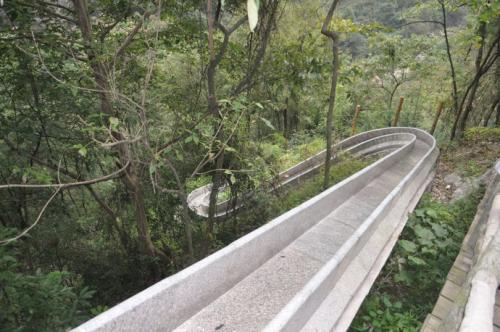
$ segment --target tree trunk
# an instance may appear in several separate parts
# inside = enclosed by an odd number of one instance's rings
[[[500,107],[497,107],[496,115],[495,124],[496,127],[500,127]]]
[[[279,6],[281,0],[270,0],[268,1],[261,1],[261,5],[263,6],[263,10],[260,11],[261,15],[259,19],[261,22],[258,30],[256,34],[259,38],[257,47],[255,51],[255,56],[252,62],[249,63],[248,70],[244,78],[237,84],[232,93],[234,97],[246,90],[248,91],[253,85],[255,82],[255,77],[257,76],[259,69],[263,62],[267,47],[270,39],[271,33],[274,28]]]
[[[207,70],[207,89],[208,109],[211,114],[217,121],[213,128],[215,144],[223,138],[223,120],[219,113],[216,96],[216,86],[215,77],[217,67],[225,51],[225,45],[224,43],[221,50],[216,57],[215,53],[213,40],[214,28],[214,16],[211,0],[207,0],[207,14],[208,36],[208,45],[210,56],[210,61]],[[222,169],[224,157],[223,147],[221,145],[218,150],[211,152],[216,155],[214,172],[212,176],[212,186],[209,198],[209,204],[208,217],[206,231],[206,242],[204,246],[205,255],[209,249],[209,244],[213,239],[213,228],[217,211],[217,199],[222,176]]]
[[[288,108],[288,104],[283,110],[283,134],[284,136],[288,141],[289,137],[289,127]],[[287,101],[288,103],[288,99],[287,97]]]
[[[187,198],[185,192],[183,192],[181,196],[183,211],[183,216],[185,229],[185,233],[187,245],[188,253],[190,261],[190,262],[194,262],[194,251],[192,233],[192,224],[191,219],[189,215],[189,207],[187,203]]]
[[[332,154],[335,153],[332,151],[333,143],[332,133],[333,129],[333,116],[336,94],[336,88],[338,79],[339,63],[339,59],[338,36],[332,39],[332,45],[333,63],[332,78],[328,111],[327,115],[326,128],[326,152],[325,167],[323,188],[326,189],[329,187],[330,174]]]
[[[432,136],[433,135],[437,126],[438,121],[442,112],[444,103],[441,101],[439,104],[438,109],[436,113],[436,115],[433,122],[431,129],[429,132]]]
[[[404,100],[404,97],[400,97],[400,99],[397,110],[396,110],[394,118],[392,123],[392,127],[396,127],[397,126],[399,122],[400,114],[401,113]]]
[[[167,259],[166,255],[155,247],[150,237],[142,186],[140,180],[140,173],[132,155],[133,154],[128,144],[118,144],[116,150],[123,165],[130,161],[130,166],[125,172],[123,182],[131,194],[130,198],[134,205],[134,210],[137,229],[141,248],[146,255],[153,256],[160,255],[163,259]],[[109,95],[110,87],[106,72],[106,66],[95,52],[93,46],[94,42],[92,34],[92,30],[88,10],[88,5],[87,0],[73,0],[74,5],[78,20],[79,25],[85,45],[85,51],[88,57],[94,77],[96,87],[100,90],[99,93],[101,105],[101,111],[109,116],[117,116],[118,112],[113,109]],[[113,132],[113,135],[119,142],[125,139],[122,133],[118,132]]]
[[[446,48],[448,60],[450,67],[451,74],[452,78],[452,89],[453,111],[458,113],[458,90],[457,85],[456,74],[452,57],[448,34],[447,23],[447,18],[445,4],[443,0],[439,1],[441,7],[443,22],[442,26],[445,39]]]
[[[356,134],[356,130],[357,122],[359,115],[361,111],[361,107],[362,106],[358,105],[356,107],[354,116],[352,121],[351,130],[351,136],[355,135]]]
[[[498,109],[498,106],[500,101],[500,97],[497,97],[495,101],[492,104],[488,112],[485,116],[483,122],[483,126],[486,127],[488,126],[489,121],[495,110],[496,109]]]
[[[323,187],[325,189],[329,188],[330,173],[333,143],[332,135],[333,125],[333,115],[335,102],[339,68],[339,35],[335,32],[329,29],[333,16],[334,11],[340,1],[341,0],[333,0],[332,4],[329,10],[321,30],[322,34],[326,36],[332,40],[332,52],[333,58],[332,77],[328,110],[326,124],[326,130],[325,134],[326,138],[326,148],[325,167]]]
[[[473,81],[471,89],[467,99],[467,102],[463,111],[457,113],[458,124],[453,126],[456,132],[455,136],[462,137],[465,130],[468,118],[473,109],[473,105],[475,98],[476,93],[481,81],[477,79]],[[481,63],[483,58],[483,54],[485,43],[486,33],[487,31],[485,22],[481,22],[478,31],[481,39],[480,46],[475,61],[476,76],[480,74],[481,70]]]

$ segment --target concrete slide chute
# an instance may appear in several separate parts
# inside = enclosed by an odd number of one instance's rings
[[[423,130],[412,128],[383,128],[362,133],[339,143],[341,149],[364,155],[388,151],[379,159],[362,170],[202,260],[172,276],[161,281],[78,327],[74,331],[325,331],[345,331],[384,264],[406,222],[408,213],[412,211],[433,176],[438,152],[434,138]],[[325,160],[321,153],[303,162],[303,166],[288,170],[286,179],[294,179],[321,165],[317,161]]]

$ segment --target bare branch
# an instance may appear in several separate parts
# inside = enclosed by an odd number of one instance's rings
[[[341,0],[334,0],[328,12],[325,20],[323,23],[321,31],[322,34],[333,39],[337,39],[337,34],[332,30],[329,29],[333,16],[334,11],[340,1]]]
[[[214,68],[218,66],[222,59],[226,51],[229,44],[229,39],[232,33],[238,29],[246,20],[246,17],[242,17],[231,27],[228,29],[224,27],[224,26],[217,22],[216,27],[222,31],[224,35],[223,43],[222,44],[218,52],[211,61],[210,65],[214,67]]]
[[[45,211],[54,198],[55,198],[62,188],[58,187],[42,208],[33,224],[31,225],[16,236],[11,238],[2,240],[0,241],[0,245],[6,245],[11,243],[28,234],[28,232],[36,226],[39,222]]]
[[[32,8],[36,10],[39,10],[49,15],[50,16],[56,17],[74,24],[78,23],[73,19],[60,14],[54,12],[50,10],[45,6],[34,4],[26,3],[19,1],[18,3],[24,6]]]
[[[89,180],[74,182],[70,183],[48,184],[12,184],[0,185],[0,189],[15,188],[56,188],[59,190],[74,187],[88,185],[110,180],[116,178],[124,171],[125,171],[130,164],[129,160],[122,168],[108,175]]]
[[[115,58],[116,58],[120,57],[128,46],[130,45],[134,38],[141,28],[143,24],[145,19],[151,15],[151,12],[146,12],[143,17],[136,25],[123,41],[119,48],[117,50],[115,54]]]
[[[73,12],[75,11],[70,8],[62,5],[58,3],[51,3],[44,1],[38,0],[38,2],[42,5],[46,6],[50,6],[65,10],[66,11],[70,13],[75,13]]]

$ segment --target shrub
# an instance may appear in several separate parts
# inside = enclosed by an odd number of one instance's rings
[[[46,273],[39,269],[31,273],[25,271],[16,258],[15,248],[0,246],[0,331],[62,331],[66,328],[77,325],[90,317],[90,300],[94,292],[86,287],[82,287],[79,278],[67,271],[54,271]]]
[[[464,135],[464,139],[468,141],[485,140],[492,140],[499,141],[500,139],[500,128],[498,127],[494,128],[488,127],[473,127],[475,128],[470,128],[465,131]]]
[[[417,331],[420,327],[426,316],[432,309],[455,258],[459,252],[461,243],[474,216],[478,204],[484,192],[484,188],[480,188],[466,198],[458,201],[448,206],[434,200],[427,195],[424,196],[418,207],[410,217],[406,226],[390,257],[359,311],[351,326],[351,331]]]

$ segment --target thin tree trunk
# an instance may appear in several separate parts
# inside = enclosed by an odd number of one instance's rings
[[[335,153],[332,151],[333,145],[333,139],[332,134],[333,128],[333,115],[336,96],[336,88],[338,79],[339,61],[339,56],[338,39],[336,38],[332,40],[333,44],[332,47],[333,61],[332,80],[331,84],[329,106],[327,115],[326,128],[326,154],[325,165],[324,182],[323,186],[326,190],[329,186],[330,174],[332,154]]]
[[[402,111],[402,107],[404,102],[404,97],[400,97],[400,99],[397,110],[396,110],[392,125],[392,127],[396,127],[398,125],[401,111]]]
[[[454,113],[458,111],[458,92],[456,74],[453,59],[451,53],[451,49],[449,41],[447,25],[447,18],[445,5],[444,1],[440,0],[439,2],[441,7],[443,22],[442,26],[445,39],[446,49],[449,64],[452,78],[452,91],[453,109]]]
[[[117,146],[117,152],[123,165],[130,161],[130,165],[125,174],[123,182],[131,194],[130,198],[133,202],[137,230],[142,249],[147,255],[152,256],[158,255],[167,260],[167,256],[161,251],[155,247],[150,237],[142,186],[140,182],[140,173],[132,155],[130,147],[126,144],[121,144]],[[102,112],[110,116],[117,116],[118,112],[113,109],[109,95],[110,87],[106,72],[106,66],[95,52],[93,46],[94,40],[92,34],[92,30],[88,10],[88,5],[87,0],[73,0],[75,11],[78,17],[79,26],[85,45],[85,51],[89,59],[91,68],[93,72],[96,86],[100,90],[99,92]],[[124,136],[119,132],[113,132],[113,134],[118,141],[125,140]]]
[[[486,127],[488,126],[489,121],[495,110],[498,106],[500,101],[500,97],[497,97],[495,101],[492,104],[490,108],[483,121],[483,126]]]
[[[495,124],[496,127],[500,127],[500,107],[497,107],[496,115]]]
[[[188,253],[191,262],[194,262],[194,249],[193,245],[192,228],[192,224],[191,219],[189,215],[189,207],[187,203],[187,198],[185,194],[181,195],[183,210],[183,216],[185,228],[185,233],[187,245]]]
[[[351,135],[355,135],[356,133],[356,127],[358,118],[361,111],[361,106],[359,105],[357,105],[355,110],[355,114],[352,121]]]
[[[168,167],[169,167],[173,174],[178,188],[177,193],[178,197],[181,199],[183,211],[183,218],[185,229],[185,234],[188,252],[190,262],[194,262],[194,251],[192,233],[192,221],[189,214],[189,207],[187,201],[187,197],[185,183],[182,182],[178,172],[169,158],[165,158],[166,163]]]
[[[430,131],[428,132],[432,135],[433,135],[437,126],[437,124],[442,112],[444,103],[442,101],[440,102],[439,103],[438,108]]]
[[[500,61],[497,61],[496,64],[495,71],[495,75],[494,86],[498,88],[495,92],[495,99],[490,108],[489,112],[485,117],[483,125],[486,127],[488,124],[495,110],[496,107],[497,111],[497,117],[494,123],[497,127],[499,125],[498,120],[500,97],[500,91],[498,87],[499,87],[500,81]],[[498,44],[497,47],[497,55],[500,55],[500,44]],[[500,19],[499,17],[496,21],[496,25],[500,26]]]
[[[216,85],[215,78],[217,66],[225,51],[225,45],[223,45],[221,50],[216,57],[213,40],[214,28],[214,16],[212,4],[212,0],[207,0],[207,14],[208,36],[208,45],[210,57],[210,61],[207,70],[208,110],[217,121],[213,129],[215,142],[220,141],[224,134],[222,119],[219,113],[216,96]],[[224,150],[212,151],[217,156],[215,162],[215,170],[212,176],[212,186],[209,198],[209,202],[208,217],[206,231],[206,242],[204,246],[205,254],[209,249],[209,244],[213,238],[213,230],[217,207],[217,199],[222,176],[221,170],[223,165],[224,155]],[[224,149],[221,145],[218,149]]]
[[[325,134],[326,138],[326,148],[325,167],[323,187],[325,189],[329,188],[330,173],[332,154],[333,141],[332,137],[333,123],[333,115],[335,103],[337,82],[338,81],[339,61],[339,34],[329,29],[333,16],[333,14],[340,0],[333,0],[332,4],[329,10],[321,30],[322,34],[326,36],[332,40],[332,54],[333,58],[332,77],[328,110],[326,124],[326,130]]]
[[[216,91],[217,91],[216,80],[215,81],[217,68],[227,49],[229,42],[230,35],[244,23],[246,18],[239,19],[231,28],[227,29],[215,20],[212,4],[212,0],[207,0],[207,14],[208,36],[208,44],[210,59],[207,69],[207,87],[208,111],[216,121],[213,131],[216,144],[222,141],[224,136],[224,132],[223,119],[218,109]],[[212,189],[209,198],[209,206],[207,226],[207,243],[211,241],[216,212],[217,198],[222,179],[223,173],[222,169],[224,161],[224,147],[220,146],[213,152],[216,156],[215,163],[215,169],[212,178]],[[213,40],[215,24],[224,34],[224,38],[221,46],[216,55]],[[204,249],[208,250],[208,246]]]
[[[396,81],[396,83],[393,89],[390,93],[390,96],[388,106],[389,109],[392,109],[392,105],[394,97],[395,94],[397,90],[401,84],[400,82]]]
[[[287,104],[283,110],[283,123],[284,125],[283,130],[283,134],[284,136],[288,141],[289,137],[289,123],[288,110],[288,106]],[[288,103],[288,99],[287,97],[287,101]]]
[[[460,138],[465,130],[468,118],[473,109],[473,105],[475,98],[475,96],[480,84],[480,80],[476,80],[472,87],[469,95],[467,101],[465,108],[463,112],[459,117],[458,131],[458,135]],[[479,29],[479,35],[481,39],[480,46],[475,62],[476,74],[480,73],[481,69],[481,64],[483,57],[483,53],[485,44],[486,34],[486,22],[481,22]]]
[[[260,67],[263,62],[267,47],[270,39],[271,33],[274,27],[279,5],[281,0],[271,0],[269,1],[261,1],[264,7],[261,11],[261,16],[259,19],[263,22],[260,24],[259,33],[260,39],[253,62],[249,65],[248,70],[245,76],[237,85],[234,89],[232,95],[234,96],[238,95],[244,91],[250,89],[254,83],[256,77]]]

